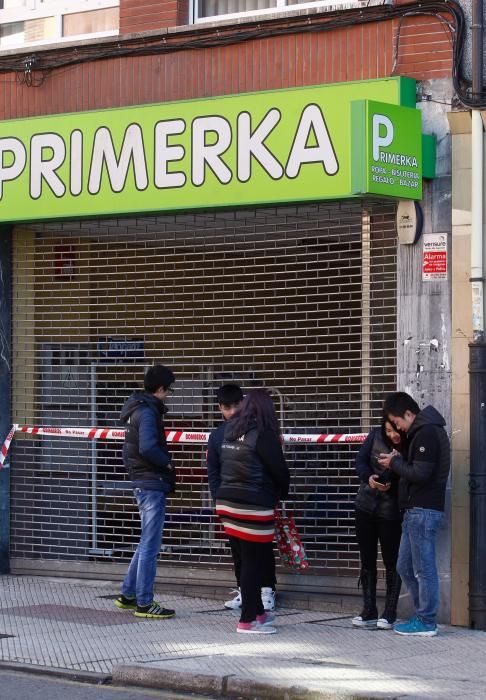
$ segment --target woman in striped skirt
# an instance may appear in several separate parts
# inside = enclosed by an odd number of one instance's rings
[[[270,566],[273,559],[267,551],[273,547],[274,529],[274,509],[278,501],[287,497],[289,484],[289,473],[283,454],[279,424],[271,396],[266,389],[256,389],[248,392],[238,412],[227,424],[220,450],[221,474],[221,484],[216,496],[216,511],[232,544],[240,552],[241,566],[240,582],[242,599],[241,617],[236,631],[240,633],[269,634],[277,631],[271,624],[275,618],[272,614],[264,611],[261,598],[261,587],[266,565]]]

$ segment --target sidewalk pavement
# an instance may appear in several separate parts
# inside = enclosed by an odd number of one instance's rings
[[[317,700],[323,698],[463,698],[471,700],[485,698],[486,670],[486,633],[442,625],[436,638],[404,638],[389,631],[352,629],[350,617],[343,617],[343,613],[302,610],[286,608],[278,610],[278,634],[265,636],[236,634],[237,615],[223,608],[219,601],[170,594],[158,596],[166,606],[176,608],[177,616],[169,620],[146,620],[135,618],[131,612],[117,610],[113,604],[119,585],[111,582],[24,576],[0,576],[0,632],[1,668],[35,669],[103,682],[112,679],[114,683],[143,685],[230,698],[292,700]]]

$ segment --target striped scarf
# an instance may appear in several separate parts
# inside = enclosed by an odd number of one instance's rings
[[[274,515],[274,509],[256,505],[239,503],[221,499],[217,499],[215,510],[221,520],[226,534],[230,536],[245,540],[264,543],[273,541],[275,528]]]

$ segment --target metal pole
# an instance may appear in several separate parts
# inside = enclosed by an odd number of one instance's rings
[[[484,276],[483,257],[484,253],[483,238],[483,170],[484,161],[483,150],[483,127],[481,113],[477,110],[472,110],[472,126],[471,141],[472,157],[471,164],[472,168],[471,177],[471,267],[472,303],[473,341],[481,343],[484,339]]]
[[[484,134],[481,114],[478,109],[472,109],[472,133],[471,137],[472,159],[472,183],[471,265],[473,341],[470,345],[469,367],[470,377],[470,540],[469,575],[469,626],[486,631],[486,549],[484,537],[486,530],[486,346],[484,332],[484,258],[485,251],[483,209]],[[483,87],[483,0],[473,0],[472,9],[472,85],[473,99],[480,103]]]
[[[91,521],[92,535],[91,552],[97,552],[97,451],[94,439],[91,444]],[[96,425],[97,417],[96,413],[97,393],[96,385],[97,377],[96,364],[90,364],[90,392],[91,414],[91,426]]]
[[[486,630],[486,464],[486,343],[470,343],[470,400],[471,422],[470,444],[471,468],[469,484],[470,494],[470,573],[469,596],[469,621],[472,628]]]
[[[362,227],[362,273],[361,277],[362,307],[361,342],[361,428],[362,432],[368,432],[371,427],[372,410],[371,401],[371,219],[368,207],[365,203],[362,209],[361,221]]]
[[[472,22],[471,29],[472,51],[472,93],[473,100],[480,102],[480,98],[482,93],[483,83],[483,0],[472,0]]]

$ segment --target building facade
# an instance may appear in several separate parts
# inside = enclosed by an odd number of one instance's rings
[[[153,361],[174,367],[178,388],[171,403],[168,428],[204,432],[218,423],[214,392],[226,380],[239,381],[244,389],[264,385],[273,392],[285,434],[362,434],[379,420],[382,397],[396,388],[409,391],[422,406],[432,402],[445,417],[455,450],[446,528],[441,532],[442,619],[467,624],[468,425],[465,350],[472,335],[467,298],[467,127],[450,126],[465,112],[457,98],[458,41],[464,33],[461,6],[440,2],[402,4],[227,2],[76,2],[65,17],[60,2],[23,8],[15,23],[0,10],[0,68],[4,79],[0,88],[2,323],[3,433],[13,424],[59,427],[117,427],[120,406]],[[10,534],[3,536],[3,561],[12,571],[119,576],[137,538],[137,517],[121,464],[120,442],[16,434],[8,465],[1,473],[4,522],[10,521]],[[305,577],[280,572],[280,587],[310,593],[354,591],[359,564],[352,516],[357,483],[351,466],[357,446],[299,440],[286,447],[293,474],[292,502],[311,564]],[[203,444],[173,445],[180,475],[178,491],[170,502],[159,574],[162,581],[185,586],[231,582],[229,551],[213,514],[205,477]],[[49,15],[58,32],[48,36]],[[44,30],[33,38],[34,19]],[[22,2],[2,11],[15,14]]]

